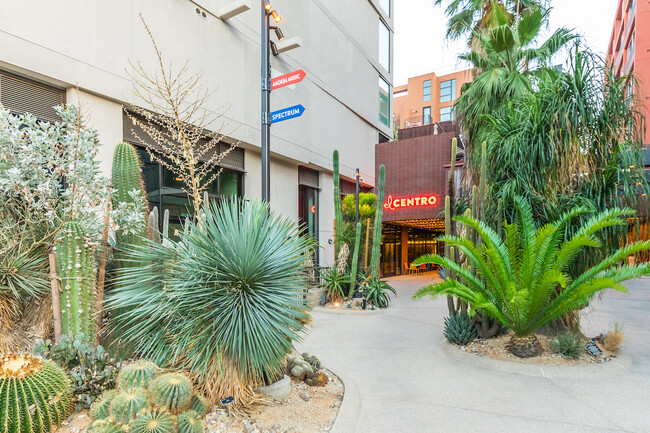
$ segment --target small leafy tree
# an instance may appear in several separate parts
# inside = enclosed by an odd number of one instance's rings
[[[633,243],[620,248],[591,268],[572,278],[568,268],[584,248],[601,248],[602,244],[595,234],[608,227],[626,224],[626,218],[632,211],[615,209],[601,212],[588,219],[573,236],[565,237],[565,229],[572,220],[589,211],[585,208],[577,207],[552,223],[536,228],[530,204],[518,196],[516,203],[518,222],[513,224],[505,223],[503,237],[484,223],[468,216],[457,216],[455,220],[477,232],[482,242],[478,245],[470,240],[456,236],[444,236],[439,239],[462,252],[476,272],[458,264],[452,259],[435,255],[428,255],[418,258],[414,263],[418,265],[428,263],[444,266],[454,272],[456,277],[424,287],[417,291],[413,298],[418,299],[427,296],[454,295],[467,302],[472,310],[484,310],[514,331],[516,338],[526,338],[539,328],[570,312],[585,306],[593,295],[608,288],[627,293],[622,281],[650,274],[650,264],[646,263],[634,266],[625,263],[627,257],[641,251],[650,250],[650,241]],[[513,340],[513,353],[517,353],[517,340]]]

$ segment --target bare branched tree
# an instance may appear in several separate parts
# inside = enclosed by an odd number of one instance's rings
[[[124,107],[125,113],[140,132],[133,128],[132,132],[145,147],[151,158],[172,172],[184,185],[183,191],[193,199],[194,215],[198,217],[203,199],[203,193],[222,171],[216,167],[238,144],[233,142],[226,150],[221,151],[220,144],[226,136],[222,133],[227,124],[221,119],[229,108],[229,104],[222,106],[213,111],[207,109],[207,103],[213,92],[206,90],[202,87],[202,72],[190,73],[188,60],[179,71],[175,71],[171,64],[166,67],[162,54],[144,18],[139,15],[154,48],[157,57],[159,69],[153,73],[146,70],[140,62],[129,61],[128,73],[132,82],[132,91],[148,108],[136,106]],[[137,135],[143,131],[155,144]]]

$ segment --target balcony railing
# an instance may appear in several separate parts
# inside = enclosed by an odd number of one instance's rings
[[[432,124],[433,122],[431,116],[426,115],[422,115],[424,116],[413,117],[405,119],[402,128],[407,128],[420,126]]]

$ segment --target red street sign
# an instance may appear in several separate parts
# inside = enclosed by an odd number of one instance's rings
[[[302,69],[295,71],[272,79],[272,89],[275,89],[300,82],[303,80],[306,74]]]

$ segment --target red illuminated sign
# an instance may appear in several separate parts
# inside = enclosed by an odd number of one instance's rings
[[[394,199],[392,196],[388,196],[384,204],[384,208],[388,210],[394,210],[402,208],[416,207],[431,206],[435,205],[438,201],[437,197],[433,195],[425,195],[421,196],[404,198],[398,198]]]
[[[272,79],[272,89],[274,90],[286,86],[300,82],[303,80],[306,74],[302,69],[297,70]]]

